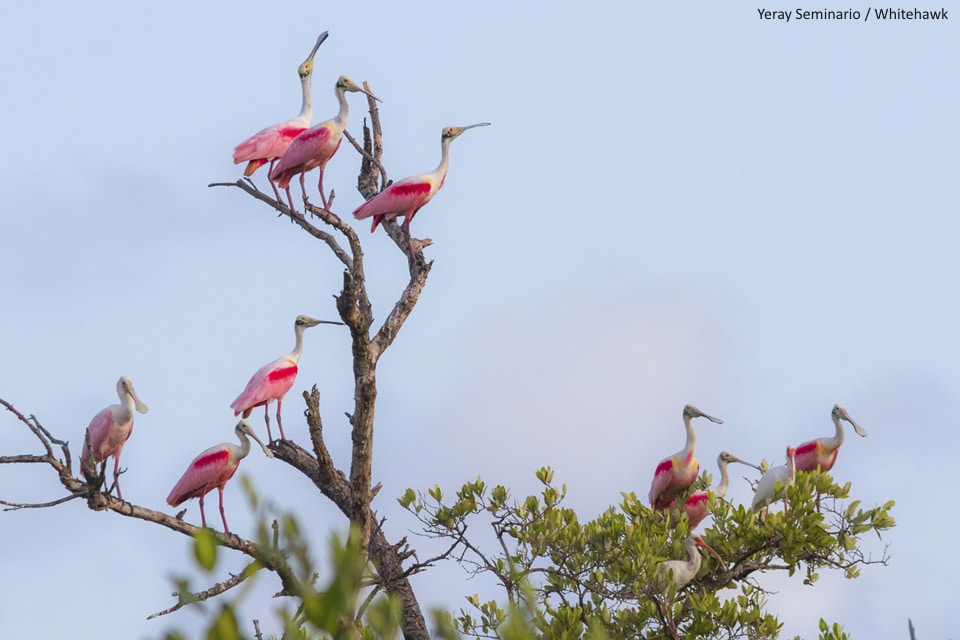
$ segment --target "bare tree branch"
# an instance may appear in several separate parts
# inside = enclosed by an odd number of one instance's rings
[[[230,578],[214,585],[205,591],[183,594],[175,591],[172,595],[178,598],[178,602],[167,609],[152,614],[147,617],[148,620],[174,612],[186,605],[204,601],[221,594],[238,585],[255,574],[261,568],[259,563],[255,561],[249,564],[238,574],[231,574]]]

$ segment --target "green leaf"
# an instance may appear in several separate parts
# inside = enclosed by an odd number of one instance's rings
[[[206,571],[212,571],[216,564],[218,545],[216,535],[211,529],[206,528],[198,529],[194,536],[194,556],[199,566]]]

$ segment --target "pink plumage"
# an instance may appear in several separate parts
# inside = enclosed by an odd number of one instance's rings
[[[317,320],[301,314],[295,321],[295,331],[296,343],[293,351],[260,368],[249,380],[244,390],[230,405],[236,415],[243,414],[244,419],[248,417],[254,408],[263,406],[268,436],[268,440],[272,442],[269,417],[269,403],[276,400],[277,404],[276,416],[280,429],[281,439],[286,439],[282,427],[281,413],[283,396],[293,387],[298,371],[298,363],[302,353],[303,343],[303,331],[307,328],[323,323],[330,324],[342,324],[338,322]]]
[[[119,459],[123,448],[132,433],[135,410],[147,414],[148,408],[137,396],[131,380],[125,375],[118,380],[116,388],[120,403],[107,407],[96,414],[87,427],[81,454],[81,465],[91,467],[101,463],[101,472],[105,466],[107,457],[114,457],[114,481],[117,491],[117,496],[122,500],[119,482]]]
[[[235,416],[243,413],[244,417],[248,417],[253,408],[266,405],[276,399],[280,404],[284,396],[292,387],[295,381],[298,370],[298,365],[286,356],[284,356],[267,365],[263,366],[252,376],[243,392],[231,404]]]
[[[673,505],[676,495],[690,486],[695,480],[699,471],[699,464],[695,457],[695,450],[696,438],[691,421],[695,417],[703,417],[717,424],[722,424],[723,421],[706,414],[693,405],[689,404],[683,408],[683,418],[686,434],[685,447],[675,454],[664,459],[657,465],[648,498],[654,509],[662,510]]]
[[[413,256],[415,251],[412,237],[410,237],[410,222],[419,210],[429,202],[444,184],[449,165],[449,148],[451,141],[470,128],[489,125],[489,123],[480,123],[463,127],[447,127],[442,130],[441,139],[442,150],[440,163],[434,171],[420,175],[399,180],[354,210],[353,216],[357,219],[373,218],[371,232],[375,231],[378,225],[385,220],[400,216],[404,217],[403,228],[410,239],[410,255]]]
[[[225,532],[230,533],[225,516],[223,502],[223,491],[226,484],[234,475],[241,460],[247,456],[250,450],[248,435],[256,440],[269,458],[274,456],[263,444],[246,421],[242,420],[235,426],[235,431],[241,442],[239,446],[233,443],[223,443],[207,449],[194,459],[169,494],[166,500],[170,506],[176,507],[185,501],[194,498],[199,498],[202,524],[205,528],[204,496],[214,489],[218,490],[220,511]]]
[[[307,59],[297,69],[301,80],[302,96],[302,104],[300,113],[289,120],[264,128],[235,147],[233,157],[234,164],[248,162],[244,172],[246,178],[254,174],[259,167],[268,162],[272,164],[284,154],[294,139],[309,127],[312,119],[311,81],[313,66],[313,59],[319,47],[328,36],[327,32],[322,32]],[[275,194],[279,201],[279,195],[274,187]]]
[[[270,172],[270,179],[286,191],[291,211],[295,211],[288,184],[294,176],[299,174],[303,198],[307,199],[304,182],[304,174],[315,168],[319,168],[319,189],[324,208],[328,210],[328,204],[323,185],[323,178],[326,165],[339,148],[349,115],[349,107],[345,96],[346,92],[361,92],[374,97],[345,76],[340,76],[335,87],[335,93],[340,107],[337,116],[303,131],[290,143],[289,147]]]
[[[249,162],[243,175],[249,177],[263,164],[274,161],[282,156],[287,150],[295,138],[308,128],[309,123],[303,124],[301,120],[295,119],[266,128],[246,140],[235,148],[233,158],[235,164]]]
[[[357,208],[353,213],[355,219],[363,219],[373,217],[371,232],[384,220],[404,215],[404,226],[408,227],[416,212],[430,201],[443,185],[444,177],[437,180],[428,174],[424,176],[410,177],[394,183],[386,189]]]
[[[845,439],[845,432],[841,421],[850,423],[856,433],[862,437],[867,435],[866,431],[857,424],[842,405],[837,404],[832,408],[831,417],[835,426],[835,434],[831,437],[824,437],[806,442],[796,447],[796,471],[813,471],[818,468],[825,472],[832,469],[836,461],[840,447]]]

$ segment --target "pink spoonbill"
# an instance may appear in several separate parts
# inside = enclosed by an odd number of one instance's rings
[[[234,151],[233,159],[235,164],[248,162],[243,175],[249,177],[262,165],[269,162],[271,171],[276,160],[282,156],[296,137],[310,126],[312,119],[312,110],[311,83],[313,67],[313,60],[319,48],[328,36],[328,32],[322,32],[318,38],[312,50],[306,59],[298,68],[298,72],[302,87],[302,104],[300,112],[296,117],[263,129],[238,145]],[[272,179],[270,183],[279,202],[279,195]]]
[[[226,484],[235,473],[241,460],[249,454],[251,446],[248,436],[252,437],[262,448],[267,457],[274,458],[273,453],[260,441],[247,421],[241,420],[234,429],[241,443],[239,446],[233,443],[224,443],[208,448],[192,461],[183,475],[171,491],[166,500],[171,507],[176,507],[191,498],[199,498],[202,522],[202,526],[206,527],[204,508],[204,496],[215,488],[219,491],[219,507],[225,533],[230,533],[225,517],[223,501],[223,491]]]
[[[832,410],[832,417],[835,427],[835,433],[833,437],[825,437],[806,442],[796,447],[796,470],[801,471],[815,471],[818,467],[825,472],[831,470],[836,461],[839,449],[845,438],[845,432],[841,421],[848,421],[859,436],[864,437],[868,434],[849,415],[846,409],[841,404],[836,404]]]
[[[479,123],[461,127],[454,126],[443,128],[441,138],[442,153],[439,166],[431,172],[397,181],[356,209],[353,214],[356,219],[364,219],[373,216],[372,233],[384,219],[391,219],[402,215],[404,219],[403,228],[410,237],[410,223],[416,213],[432,199],[443,185],[449,167],[449,148],[452,141],[467,130],[482,126],[489,126],[490,123]],[[410,242],[411,258],[414,252],[412,238]]]
[[[349,109],[345,94],[350,91],[363,93],[374,99],[379,100],[346,76],[340,76],[335,86],[335,92],[339,105],[339,112],[334,118],[327,120],[300,133],[291,143],[277,164],[270,172],[270,178],[286,191],[291,210],[295,211],[288,184],[294,175],[300,174],[300,181],[304,200],[307,199],[304,182],[304,175],[314,168],[319,168],[319,190],[324,209],[329,209],[323,185],[324,170],[327,163],[337,151],[342,140],[342,134],[348,123]]]
[[[796,449],[789,445],[786,450],[787,463],[770,469],[760,478],[751,506],[754,511],[758,511],[763,508],[767,508],[771,502],[785,498],[787,487],[794,484],[796,467],[795,460]]]
[[[723,424],[722,420],[715,418],[704,413],[692,404],[687,404],[683,410],[683,417],[686,433],[686,442],[684,448],[675,454],[662,460],[656,468],[649,495],[650,504],[656,509],[661,510],[671,506],[677,493],[689,487],[695,480],[699,471],[699,464],[695,457],[696,436],[691,423],[693,417],[703,417],[717,424]]]
[[[122,496],[119,485],[119,458],[125,443],[131,435],[134,421],[134,410],[144,414],[148,412],[148,408],[139,398],[129,377],[123,376],[117,382],[116,389],[121,403],[107,407],[94,416],[87,428],[81,455],[82,464],[93,466],[100,462],[102,474],[105,467],[107,457],[114,457],[114,481],[117,491],[117,495],[122,501]]]
[[[686,547],[687,560],[669,560],[658,563],[657,568],[657,584],[662,590],[665,596],[667,621],[673,631],[676,631],[670,610],[671,606],[667,595],[672,585],[674,589],[674,593],[686,585],[694,579],[700,570],[702,560],[698,547],[706,550],[716,557],[721,566],[725,569],[725,564],[719,554],[698,535],[690,535],[686,541]]]
[[[709,494],[713,494],[718,499],[724,498],[729,486],[729,479],[727,467],[729,463],[740,463],[761,471],[759,466],[745,461],[723,450],[719,455],[717,461],[721,476],[720,484],[709,489],[696,491],[687,499],[683,506],[688,518],[690,530],[694,529],[698,524],[710,514],[709,503]]]
[[[276,415],[281,439],[286,439],[282,427],[281,412],[283,396],[293,387],[298,370],[298,363],[302,353],[303,343],[303,334],[305,329],[320,324],[329,324],[342,325],[341,322],[317,320],[305,315],[298,315],[294,323],[296,343],[293,351],[263,366],[252,376],[243,392],[235,399],[231,405],[235,415],[243,414],[243,418],[248,418],[253,409],[259,406],[264,406],[268,437],[268,441],[272,442],[269,417],[269,403],[276,399],[277,403]]]

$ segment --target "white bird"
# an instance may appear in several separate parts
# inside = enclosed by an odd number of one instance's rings
[[[789,445],[786,450],[787,464],[769,469],[760,479],[751,506],[754,511],[758,511],[762,508],[768,507],[770,503],[785,497],[786,488],[794,484],[796,472],[795,457],[796,449]]]
[[[717,558],[721,566],[725,569],[725,564],[719,554],[698,535],[693,534],[688,537],[685,546],[688,559],[686,561],[678,560],[661,561],[657,566],[657,585],[662,589],[665,599],[665,610],[668,623],[676,637],[676,627],[670,611],[671,607],[668,594],[670,586],[674,586],[674,593],[683,587],[695,578],[701,567],[701,557],[697,547],[704,548]]]
[[[665,592],[671,584],[678,590],[693,580],[701,568],[701,555],[696,547],[700,547],[705,549],[717,558],[721,565],[725,568],[725,564],[719,554],[698,535],[694,534],[687,537],[686,546],[687,560],[667,560],[657,564],[658,584]]]
[[[740,459],[729,452],[724,451],[719,454],[717,462],[721,475],[720,483],[716,486],[705,490],[698,490],[689,497],[683,506],[689,521],[691,531],[710,514],[709,505],[709,494],[713,494],[719,499],[724,498],[729,486],[729,479],[727,467],[728,463],[740,463],[758,470],[762,470],[758,466]]]

